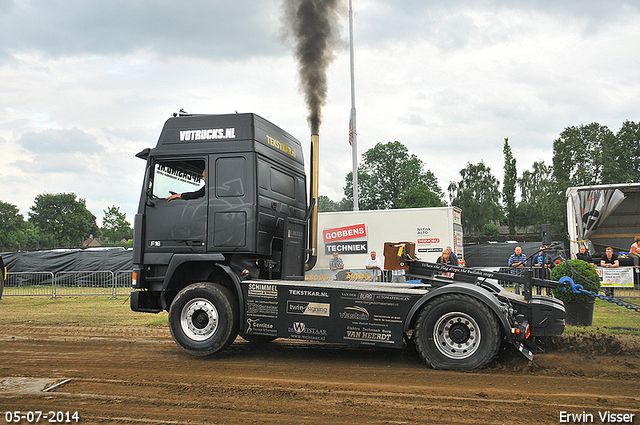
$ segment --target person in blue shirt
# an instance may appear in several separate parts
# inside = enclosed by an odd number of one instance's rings
[[[450,251],[449,252],[450,262],[450,264],[455,266],[459,266],[459,262],[457,256],[453,251],[451,247],[452,246],[446,246],[446,250]]]
[[[545,253],[545,249],[542,245],[538,254],[534,260],[534,267],[540,267],[544,270],[540,270],[538,274],[537,272],[538,277],[545,279],[549,279],[550,275],[550,269],[553,268],[553,261],[551,255]]]
[[[551,255],[545,253],[545,247],[540,245],[540,250],[534,259],[534,266],[539,268],[535,272],[536,277],[543,279],[550,279],[550,272],[554,265]],[[540,294],[542,293],[542,288],[537,286],[537,293]],[[549,289],[547,289],[547,295],[550,295]]]
[[[524,267],[526,264],[527,256],[522,252],[522,248],[519,246],[517,246],[514,251],[514,253],[510,256],[508,261],[508,265],[513,268],[518,267]],[[515,283],[514,287],[514,291],[516,294],[520,294],[520,284]],[[512,274],[517,274],[517,270],[513,269],[509,272]]]
[[[526,263],[527,258],[525,254],[523,252],[522,254],[522,249],[519,245],[515,249],[513,254],[509,257],[508,264],[511,267],[524,267]]]

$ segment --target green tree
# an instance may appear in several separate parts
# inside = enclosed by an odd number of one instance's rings
[[[402,196],[398,203],[398,208],[415,208],[438,207],[446,206],[445,205],[440,196],[431,191],[426,184],[413,184]]]
[[[7,251],[20,250],[25,245],[27,236],[26,233],[28,226],[16,205],[0,201],[0,251]]]
[[[491,169],[482,162],[475,164],[467,163],[466,167],[459,172],[463,180],[456,182],[451,182],[448,188],[452,206],[459,206],[462,210],[462,220],[465,233],[473,234],[482,231],[484,224],[501,219],[500,194],[498,188],[500,183],[491,173]]]
[[[363,210],[373,210],[399,208],[401,200],[407,191],[414,185],[424,185],[441,199],[445,196],[438,185],[436,176],[430,171],[424,171],[424,164],[416,155],[408,153],[408,149],[400,142],[396,141],[384,144],[378,143],[362,155],[362,163],[358,168],[358,185],[359,207]],[[352,172],[348,172],[346,179],[346,184],[344,188],[344,193],[349,202],[353,203]]]
[[[608,128],[597,123],[586,125],[567,127],[553,143],[553,176],[558,185],[558,192],[565,192],[568,187],[573,186],[591,185],[605,183],[611,183],[610,179],[616,174],[615,169],[619,166],[611,161],[617,154],[614,146],[617,142],[615,136]]]
[[[487,236],[498,236],[500,232],[499,231],[499,227],[493,224],[485,223],[482,230],[482,235]]]
[[[536,232],[541,230],[541,225],[545,223],[552,223],[556,232],[561,232],[566,226],[566,207],[564,207],[564,194],[556,191],[557,185],[553,179],[553,170],[551,166],[547,166],[543,161],[533,162],[532,170],[527,170],[523,171],[522,177],[517,180],[521,191],[521,200],[518,205],[517,214],[517,220],[519,225],[523,227],[533,225]]]
[[[321,212],[349,211],[353,209],[353,202],[345,197],[340,201],[336,202],[332,200],[325,195],[320,195],[318,198],[318,211]]]
[[[616,135],[616,142],[610,154],[614,158],[608,159],[617,165],[617,175],[613,175],[607,174],[602,179],[612,183],[625,183],[640,182],[640,124],[626,120]]]
[[[510,234],[513,235],[516,233],[516,220],[517,208],[515,196],[516,191],[517,175],[516,161],[513,156],[512,151],[508,142],[508,138],[504,138],[503,152],[504,156],[504,174],[502,198],[504,203],[506,219]]]
[[[336,211],[336,209],[335,202],[333,201],[325,195],[319,195],[318,198],[318,212],[332,212]]]
[[[120,212],[120,207],[113,206],[104,211],[103,225],[101,229],[101,235],[111,242],[114,243],[118,242],[124,238],[131,238],[133,231],[130,224],[126,219],[126,214]]]
[[[60,194],[41,194],[36,197],[34,203],[29,212],[29,221],[36,228],[36,232],[39,236],[41,248],[50,248],[78,246],[81,242],[91,234],[97,235],[99,230],[96,224],[96,218],[86,207],[86,201],[82,198],[76,199],[75,193],[62,193]]]

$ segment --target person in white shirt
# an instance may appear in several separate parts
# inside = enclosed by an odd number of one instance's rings
[[[372,281],[378,280],[380,274],[380,270],[382,267],[381,262],[379,258],[377,258],[376,251],[371,251],[370,256],[367,260],[365,264],[365,269],[371,269]]]

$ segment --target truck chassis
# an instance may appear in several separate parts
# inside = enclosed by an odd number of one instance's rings
[[[232,343],[238,334],[252,343],[264,343],[280,338],[402,349],[409,343],[414,345],[420,356],[428,365],[436,369],[475,369],[487,366],[495,357],[502,344],[512,344],[530,360],[537,349],[535,337],[561,334],[564,328],[565,312],[562,302],[549,296],[531,294],[534,287],[555,287],[558,283],[532,277],[490,272],[407,259],[409,276],[420,278],[422,284],[334,281],[318,283],[301,281],[224,279],[217,282],[196,282],[188,285],[177,294],[169,307],[169,323],[172,336],[178,345],[193,355],[204,356],[222,351]],[[495,279],[524,285],[524,295],[513,294],[497,284]],[[139,292],[133,292],[132,307],[137,309]],[[453,274],[453,279],[440,273]]]

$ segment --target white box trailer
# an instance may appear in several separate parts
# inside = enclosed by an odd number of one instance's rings
[[[461,210],[456,207],[435,207],[431,208],[419,208],[384,210],[327,212],[319,213],[318,224],[319,234],[317,269],[327,269],[334,251],[342,258],[346,269],[363,269],[371,251],[376,251],[384,265],[383,251],[385,242],[412,242],[416,244],[416,254],[421,260],[435,262],[447,245],[451,247],[460,260],[464,260],[463,245],[463,231],[461,221]]]
[[[566,190],[568,229],[571,253],[574,258],[580,244],[585,244],[593,255],[602,255],[608,245],[614,248],[614,252],[623,251],[629,251],[635,237],[640,234],[640,183],[570,187]]]

